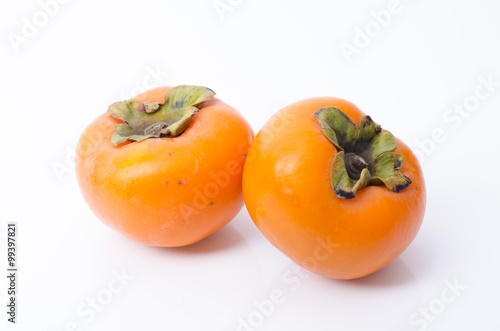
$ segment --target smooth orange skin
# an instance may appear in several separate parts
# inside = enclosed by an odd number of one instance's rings
[[[127,142],[116,147],[111,142],[114,126],[122,122],[107,114],[103,114],[87,127],[78,143],[76,162],[76,173],[81,190],[86,201],[97,217],[110,227],[135,240],[147,245],[166,247],[185,246],[201,240],[229,223],[243,206],[241,181],[244,162],[254,135],[250,126],[236,110],[219,100],[215,99],[205,103],[199,113],[195,115],[186,131],[177,137],[148,139],[142,142]],[[134,98],[141,102],[163,102],[165,93],[172,87],[163,87],[150,90]]]
[[[422,170],[414,154],[403,142],[397,140],[398,146],[395,151],[404,155],[404,163],[401,172],[410,177],[413,182],[408,188],[395,194],[384,186],[370,186],[358,191],[354,199],[346,200],[336,197],[330,183],[330,170],[337,150],[323,133],[314,115],[316,111],[325,106],[335,106],[345,112],[357,125],[365,114],[349,101],[330,97],[320,97],[299,101],[281,110],[271,118],[257,135],[251,147],[245,166],[243,177],[243,191],[245,203],[250,215],[259,229],[270,242],[299,265],[310,271],[327,277],[339,279],[353,279],[363,277],[384,267],[401,254],[413,240],[419,230],[424,216],[426,195]]]

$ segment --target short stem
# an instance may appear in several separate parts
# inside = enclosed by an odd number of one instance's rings
[[[368,164],[363,158],[359,156],[354,153],[346,153],[345,155],[345,159],[346,169],[350,178],[353,179],[358,180],[363,169],[367,168]]]

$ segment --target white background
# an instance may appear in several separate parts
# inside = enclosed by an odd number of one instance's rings
[[[1,156],[1,266],[6,266],[6,222],[18,221],[19,241],[18,325],[6,323],[7,279],[0,280],[1,330],[71,331],[74,324],[81,330],[237,330],[241,320],[250,320],[259,330],[500,330],[498,314],[500,307],[499,175],[500,38],[499,1],[490,0],[401,0],[396,14],[382,28],[372,14],[390,6],[387,0],[368,1],[212,0],[186,1],[147,0],[69,1],[44,9],[53,15],[48,18],[38,0],[4,1],[0,12]],[[219,97],[240,111],[257,131],[277,109],[302,98],[327,95],[349,99],[420,154],[428,189],[427,211],[421,231],[410,247],[388,267],[363,279],[351,281],[331,280],[306,272],[292,283],[283,280],[295,272],[294,263],[270,245],[255,227],[244,208],[229,226],[195,245],[176,249],[149,248],[131,241],[103,225],[88,209],[79,191],[73,171],[73,153],[81,131],[110,104],[156,85],[200,84],[214,89]],[[264,317],[254,303],[266,302],[275,291],[282,291],[285,300]],[[123,271],[131,278],[109,299],[109,284]],[[88,300],[97,297],[105,304],[90,314]],[[346,57],[341,47],[355,46],[358,52]],[[370,28],[368,41],[358,35],[363,29]],[[489,93],[482,80],[494,81]],[[465,103],[467,108],[460,114],[453,111]],[[215,4],[227,9],[218,12]]]

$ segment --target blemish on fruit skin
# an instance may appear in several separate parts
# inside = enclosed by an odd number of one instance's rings
[[[180,185],[184,185],[185,183],[185,181],[183,180],[181,180],[177,183]]]
[[[169,185],[169,181],[165,181],[167,182],[164,184]]]
[[[210,206],[214,205],[214,202],[210,202],[209,204]]]
[[[170,156],[174,155],[170,152],[167,154]]]
[[[246,152],[245,154],[242,155],[243,158],[246,158],[247,156]]]

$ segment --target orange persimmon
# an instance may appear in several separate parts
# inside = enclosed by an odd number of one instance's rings
[[[417,159],[408,146],[378,125],[353,104],[345,100],[331,97],[320,97],[303,100],[290,105],[281,110],[270,119],[257,135],[249,151],[243,175],[243,191],[245,203],[251,217],[259,229],[270,242],[299,265],[315,273],[337,279],[352,279],[362,277],[383,268],[401,254],[415,238],[423,220],[426,196],[423,174]]]
[[[159,87],[145,92],[130,100],[116,103],[110,106],[107,113],[100,116],[85,129],[77,146],[76,173],[81,190],[86,201],[97,217],[110,227],[143,244],[166,247],[184,246],[199,241],[229,223],[243,206],[241,186],[242,171],[247,153],[254,136],[252,129],[243,117],[234,109],[216,98],[210,89],[196,86]]]

